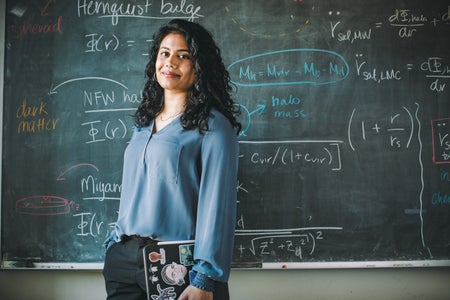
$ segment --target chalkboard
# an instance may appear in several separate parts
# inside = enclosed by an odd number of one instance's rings
[[[152,33],[172,18],[183,18],[201,23],[212,32],[221,49],[224,60],[236,89],[233,96],[241,109],[240,162],[238,183],[238,212],[233,267],[425,266],[450,264],[450,26],[448,1],[356,0],[316,1],[312,0],[262,1],[139,0],[11,1],[6,2],[6,26],[3,107],[1,230],[1,258],[3,267],[94,268],[102,263],[104,256],[102,244],[116,221],[121,185],[122,154],[130,138],[133,125],[132,116],[140,100]]]

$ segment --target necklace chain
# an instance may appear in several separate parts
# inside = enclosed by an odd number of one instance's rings
[[[167,117],[168,118],[163,118],[162,113],[159,117],[160,121],[164,121],[163,122],[174,118],[181,114],[181,112],[182,114],[184,110],[177,112],[174,114]]]

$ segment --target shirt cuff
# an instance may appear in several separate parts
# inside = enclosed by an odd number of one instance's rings
[[[215,281],[207,276],[207,275],[200,273],[196,273],[196,275],[194,279],[190,284],[195,287],[203,290],[208,291],[214,292]]]

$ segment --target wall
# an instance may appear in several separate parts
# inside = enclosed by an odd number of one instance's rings
[[[326,270],[233,270],[230,279],[231,298],[235,300],[293,299],[369,299],[425,299],[430,300],[450,298],[450,268],[422,268],[420,269],[348,269]],[[0,300],[20,300],[24,299],[43,300],[79,300],[104,299],[105,295],[102,275],[100,271],[14,270],[0,270]],[[3,70],[4,45],[4,30],[5,0],[0,0],[0,69]],[[0,108],[3,102],[3,72],[0,72]]]
[[[306,299],[344,299],[348,300],[357,299],[381,299],[385,300],[396,299],[418,299],[437,300],[450,299],[450,269],[378,269],[364,270],[360,269],[334,270],[234,270],[231,275],[230,286],[231,300]],[[44,300],[70,300],[81,299],[85,300],[104,299],[105,295],[102,274],[97,271],[9,271],[1,270],[0,275],[0,300],[19,300],[23,299]]]

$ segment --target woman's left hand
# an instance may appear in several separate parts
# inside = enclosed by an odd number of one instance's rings
[[[213,292],[203,290],[190,285],[183,291],[183,292],[178,299],[181,300],[213,300]]]

